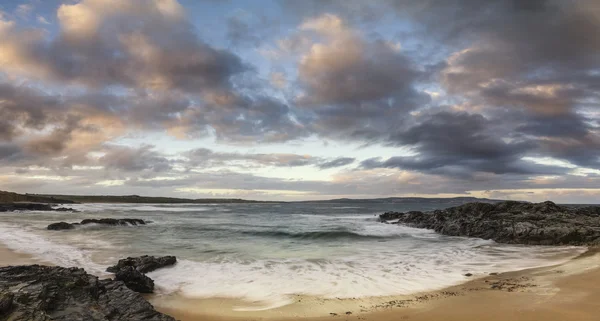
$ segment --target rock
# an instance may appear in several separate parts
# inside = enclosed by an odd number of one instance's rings
[[[80,222],[81,225],[92,224],[115,225],[144,225],[146,224],[144,220],[140,219],[130,219],[126,218],[122,219],[102,218],[104,219],[85,219]]]
[[[12,293],[8,292],[2,292],[4,291],[0,292],[0,316],[2,316],[8,314],[11,310],[13,306],[13,302],[14,296]]]
[[[4,203],[0,205],[0,212],[24,211],[70,211],[75,212],[77,211],[71,208],[66,208],[62,207],[62,208],[55,209],[51,206],[47,204],[35,203]]]
[[[153,293],[154,288],[154,284],[153,280],[148,277],[144,274],[139,271],[132,266],[126,266],[117,271],[115,275],[115,280],[123,281],[126,286],[130,289],[136,292],[143,293]]]
[[[5,302],[10,302],[10,308],[0,319],[15,321],[118,321],[133,320],[156,321],[176,321],[172,317],[159,313],[139,294],[126,287],[123,282],[111,280],[100,280],[96,277],[86,273],[83,269],[31,265],[27,266],[0,267],[0,307],[4,307]]]
[[[47,226],[47,230],[57,230],[74,229],[77,225],[96,224],[106,225],[113,226],[118,226],[135,225],[133,226],[142,225],[146,225],[147,222],[141,219],[131,219],[127,218],[121,219],[104,218],[102,219],[85,219],[78,223],[68,223],[64,222],[54,223]]]
[[[471,273],[467,273],[465,274],[464,275],[464,276],[469,277],[473,276],[473,274]]]
[[[76,210],[71,208],[59,207],[61,208],[57,208],[53,209],[54,211],[63,212],[80,212]]]
[[[47,229],[50,230],[66,230],[75,228],[76,227],[72,224],[64,222],[57,222],[59,223],[54,223],[47,226]]]
[[[166,266],[174,265],[177,261],[175,256],[171,256],[157,257],[145,255],[138,257],[128,257],[128,258],[119,260],[117,264],[106,269],[107,272],[115,273],[125,267],[131,266],[135,268],[142,273],[147,273]]]
[[[470,203],[459,206],[431,212],[410,212],[406,213],[390,212],[380,215],[380,221],[398,220],[398,223],[413,227],[432,229],[443,235],[476,237],[486,239],[491,239],[500,243],[540,245],[600,245],[600,207],[571,208],[557,205],[549,201],[537,204],[510,201],[493,204],[485,203]]]

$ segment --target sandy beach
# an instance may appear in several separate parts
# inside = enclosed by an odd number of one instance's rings
[[[463,284],[447,288],[443,290],[398,297],[383,297],[336,300],[298,296],[295,303],[279,308],[261,311],[235,311],[235,307],[242,302],[229,299],[186,299],[176,296],[151,296],[147,297],[159,311],[170,315],[182,321],[223,320],[273,320],[294,319],[319,320],[411,320],[420,321],[443,320],[521,320],[525,321],[542,320],[571,321],[597,320],[600,309],[600,249],[595,248],[564,264],[520,271],[502,273],[472,280]],[[0,244],[0,265],[36,264],[47,264],[24,254],[17,253]]]
[[[349,320],[377,320],[381,321],[402,320],[427,321],[436,320],[521,320],[525,321],[542,320],[572,321],[579,320],[597,320],[600,309],[600,249],[595,248],[564,264],[548,267],[492,275],[439,291],[418,294],[411,296],[391,298],[374,298],[351,300],[325,300],[309,299],[278,309],[268,311],[238,313],[237,316],[230,315],[226,317],[192,312],[202,310],[203,306],[201,301],[181,302],[173,308],[164,308],[165,302],[154,302],[158,309],[183,321],[215,320],[268,319]],[[314,314],[324,314],[315,318]],[[218,304],[218,300],[211,303]]]

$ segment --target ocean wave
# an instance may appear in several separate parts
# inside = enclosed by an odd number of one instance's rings
[[[409,294],[440,289],[460,283],[470,279],[463,275],[468,272],[476,276],[490,273],[548,265],[564,262],[584,250],[574,248],[556,249],[548,249],[548,253],[538,253],[537,249],[509,246],[494,250],[507,256],[498,256],[499,253],[475,252],[471,246],[419,249],[410,252],[391,250],[387,252],[371,253],[350,257],[312,260],[306,259],[267,259],[245,260],[238,258],[214,261],[197,261],[182,259],[173,268],[154,271],[149,274],[155,281],[160,292],[167,293],[176,292],[188,297],[200,298],[225,297],[242,299],[254,303],[249,307],[240,307],[239,310],[275,308],[293,302],[293,295],[308,295],[327,298],[351,298]],[[523,259],[524,253],[529,253],[528,259]],[[552,253],[561,253],[566,255],[553,256]]]
[[[210,204],[194,205],[196,204],[178,205],[146,204],[108,204],[86,203],[84,204],[73,204],[69,206],[77,210],[84,212],[114,211],[127,211],[150,212],[194,212],[198,211],[201,212],[215,209]]]
[[[317,240],[326,240],[349,239],[375,239],[384,238],[387,236],[379,235],[367,235],[345,230],[340,230],[336,231],[320,231],[298,232],[276,231],[242,231],[239,233],[255,236],[265,237],[298,239]]]

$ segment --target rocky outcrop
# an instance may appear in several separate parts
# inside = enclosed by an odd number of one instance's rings
[[[78,223],[74,223],[60,222],[51,224],[47,226],[47,230],[66,230],[75,228],[77,226],[91,224],[96,224],[113,226],[140,225],[145,225],[148,223],[141,219],[131,219],[127,218],[121,219],[103,218],[105,219],[85,219]]]
[[[557,205],[549,201],[535,204],[510,201],[495,204],[483,203],[472,203],[426,213],[415,211],[405,213],[395,212],[388,212],[380,215],[380,221],[420,228],[432,229],[444,235],[474,237],[493,240],[500,243],[540,245],[600,245],[600,207],[590,207],[574,208]]]
[[[120,270],[126,267],[133,267],[137,270],[142,273],[148,273],[160,268],[172,265],[174,265],[177,261],[175,256],[171,256],[157,257],[145,255],[138,257],[128,257],[128,258],[119,260],[117,264],[106,269],[107,272],[116,273]]]
[[[115,273],[115,279],[124,282],[126,286],[134,291],[142,293],[152,293],[154,289],[154,284],[153,280],[145,275],[145,274],[164,267],[174,265],[177,261],[175,256],[156,257],[145,255],[138,257],[127,257],[129,258],[119,260],[117,264],[107,268],[106,272]]]
[[[122,281],[130,289],[136,292],[143,293],[153,293],[154,289],[154,281],[138,270],[131,266],[126,266],[115,273],[115,280]]]
[[[172,317],[159,313],[139,294],[127,288],[123,282],[111,280],[100,280],[96,277],[86,273],[83,269],[32,265],[28,266],[13,266],[0,268],[0,320],[23,321],[85,321],[118,321],[133,320],[156,321],[176,321]]]
[[[26,211],[63,211],[78,212],[71,208],[63,208],[65,207],[57,208],[53,208],[51,205],[38,203],[0,203],[0,212]]]

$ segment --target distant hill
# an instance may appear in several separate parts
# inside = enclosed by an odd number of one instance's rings
[[[44,196],[29,194],[21,194],[10,192],[0,191],[0,203],[17,203],[21,202],[36,203],[41,203],[64,204],[75,203],[74,201],[56,197],[50,196]]]
[[[460,205],[474,202],[497,203],[505,200],[487,199],[488,198],[465,197],[443,198],[408,197],[390,197],[388,198],[358,199],[343,198],[319,201],[307,201],[305,202],[318,203],[346,203],[350,204],[357,203],[373,203],[378,204],[383,203],[390,204],[388,203],[397,204],[437,204],[435,203],[454,205]]]
[[[222,198],[202,199],[172,198],[174,197],[153,197],[133,195],[125,195],[121,196],[111,195],[59,195],[37,194],[20,194],[0,191],[0,203],[25,202],[48,203],[144,203],[167,204],[195,203],[197,204],[220,203],[283,203],[279,202],[258,201],[241,199],[226,199]],[[477,202],[495,203],[503,201],[493,199],[469,197],[441,198],[405,197],[392,197],[388,198],[358,199],[343,198],[327,200],[290,202],[291,203],[344,203],[351,204],[356,203],[391,204],[443,204],[446,206],[461,205],[466,203]]]

